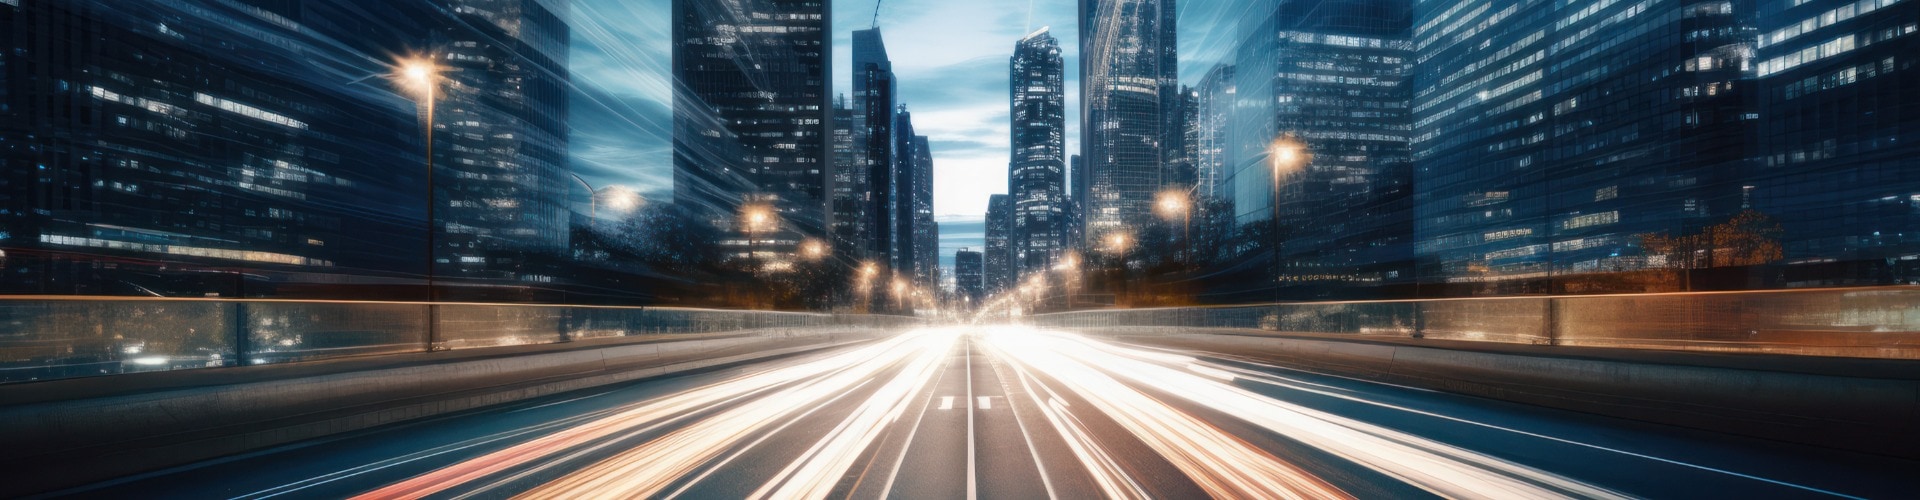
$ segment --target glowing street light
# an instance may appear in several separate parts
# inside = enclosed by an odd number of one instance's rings
[[[427,282],[429,301],[437,301],[437,289],[435,285],[437,262],[436,255],[434,176],[433,154],[435,119],[435,107],[440,81],[438,67],[431,56],[406,57],[395,62],[394,73],[390,78],[404,91],[413,95],[422,120],[425,143],[425,155],[427,204],[426,209],[426,233]]]
[[[1132,239],[1129,234],[1122,232],[1115,232],[1109,234],[1106,239],[1105,247],[1108,252],[1116,254],[1122,254],[1131,248]]]
[[[801,256],[808,261],[818,261],[825,257],[828,251],[825,243],[817,239],[810,238],[801,242],[800,249]]]
[[[1271,168],[1272,186],[1272,197],[1269,202],[1272,210],[1271,220],[1273,236],[1272,252],[1275,301],[1279,300],[1280,288],[1279,281],[1283,272],[1281,247],[1284,242],[1280,230],[1281,211],[1280,207],[1281,185],[1282,179],[1303,169],[1311,160],[1304,144],[1288,133],[1276,138],[1267,151]]]

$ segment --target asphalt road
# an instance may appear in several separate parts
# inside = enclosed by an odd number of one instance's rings
[[[1590,497],[1751,498],[1911,497],[1920,485],[1918,463],[1659,426],[1320,375],[1223,357],[1140,348],[1070,334],[1011,327],[959,327],[910,331],[892,339],[707,373],[637,382],[313,441],[90,486],[63,494],[107,498],[468,498],[995,498],[1199,497],[1515,498]]]

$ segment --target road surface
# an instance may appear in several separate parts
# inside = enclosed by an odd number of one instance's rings
[[[1718,435],[1308,373],[1243,360],[1130,346],[1065,332],[1006,327],[925,328],[871,343],[693,375],[636,382],[334,437],[69,490],[63,494],[116,498],[508,498],[1150,498],[1251,497],[1342,498],[1544,498],[1561,497],[1874,498],[1912,495],[1919,463]]]

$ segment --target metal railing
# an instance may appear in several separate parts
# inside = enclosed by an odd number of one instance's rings
[[[1598,347],[1741,352],[1868,358],[1920,359],[1920,286],[1835,289],[1535,297],[1518,297],[1264,304],[1260,305],[1083,311],[1037,315],[1029,319],[1036,325],[1075,328],[1149,327],[1219,328],[1300,333]]]
[[[183,369],[267,364],[346,357],[566,342],[594,338],[724,332],[777,328],[846,327],[896,327],[919,323],[911,317],[670,308],[464,303],[187,299],[138,299],[95,297],[0,297],[0,383]]]

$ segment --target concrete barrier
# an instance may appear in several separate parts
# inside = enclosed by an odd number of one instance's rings
[[[594,339],[569,343],[397,355],[329,361],[82,378],[0,386],[0,467],[10,479],[0,482],[0,498],[43,492],[319,437],[593,387],[779,357],[872,340],[888,334],[885,330],[849,327],[771,329],[726,333]]]
[[[1920,459],[1920,361],[1709,353],[1486,343],[1420,339],[1362,339],[1312,335],[1292,335],[1244,330],[1115,327],[1074,330],[1109,337],[1122,342],[1218,354],[1222,357],[1252,360],[1309,371],[1628,419],[1874,454]]]

